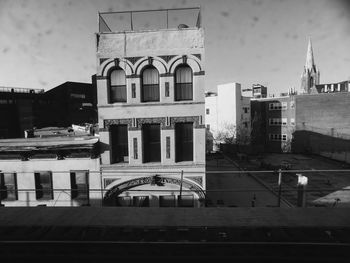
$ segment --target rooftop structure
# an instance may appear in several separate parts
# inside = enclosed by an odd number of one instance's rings
[[[12,87],[8,87],[0,86],[0,92],[5,92],[22,93],[30,93],[41,94],[45,92],[45,90],[43,89],[36,89],[22,88]]]
[[[179,8],[167,9],[145,10],[110,12],[99,12],[98,16],[99,22],[98,26],[99,30],[99,33],[133,31],[148,30],[171,29],[182,29],[194,27],[201,28],[201,16],[199,7],[194,7],[192,8]]]

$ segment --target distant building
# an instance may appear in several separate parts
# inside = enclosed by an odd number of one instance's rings
[[[97,123],[97,101],[96,86],[90,83],[70,82],[66,82],[45,92],[44,96],[46,101],[48,102],[46,111],[42,112],[39,118],[42,122],[37,127],[46,127],[50,126],[63,127],[67,127],[73,124],[77,125],[87,123]]]
[[[303,72],[301,78],[301,84],[300,93],[303,94],[317,93],[316,88],[316,84],[317,86],[320,82],[320,73],[318,69],[315,64],[314,59],[312,46],[311,39],[309,39],[308,48],[307,50],[306,61]]]
[[[24,130],[31,129],[39,122],[38,117],[39,113],[45,111],[46,103],[44,96],[44,90],[32,89],[19,88],[7,87],[0,87],[0,114],[1,118],[0,125],[0,139],[9,138],[15,138],[24,137]]]
[[[205,98],[206,104],[206,126],[213,134],[214,138],[218,138],[219,134],[225,133],[228,137],[232,136],[234,138],[240,140],[239,143],[245,144],[249,142],[251,126],[250,113],[250,101],[251,97],[242,97],[241,84],[237,83],[228,83],[226,84],[218,85],[217,89],[217,93],[207,93]],[[220,143],[218,140],[216,143]]]
[[[336,83],[332,83],[322,84],[316,85],[317,94],[318,93],[327,93],[346,92],[350,92],[350,81],[348,80],[349,81],[344,81]]]
[[[267,96],[267,87],[264,86],[259,84],[253,84],[252,87],[252,97],[255,98],[266,98]]]
[[[98,106],[101,148],[101,168],[104,191],[104,201],[106,205],[123,206],[203,206],[205,195],[205,156],[204,95],[204,33],[201,27],[199,14],[192,25],[164,23],[168,28],[145,30],[134,27],[132,22],[127,30],[114,28],[106,23],[108,15],[116,15],[103,12],[100,16],[100,31],[97,35],[97,76]],[[144,15],[154,16],[155,12],[145,11]],[[166,14],[167,10],[156,11]],[[180,10],[169,10],[174,13]],[[138,15],[133,13],[132,18]]]
[[[1,204],[7,206],[73,206],[88,205],[101,206],[101,184],[99,173],[98,142],[98,138],[90,136],[70,136],[66,135],[60,136],[57,135],[43,138],[11,139],[0,140],[0,182]]]
[[[53,126],[58,127],[67,127],[73,124],[80,125],[87,123],[93,124],[97,124],[97,97],[96,92],[95,75],[92,79],[93,84],[89,83],[71,82],[66,82],[56,87],[45,92],[44,90],[6,87],[0,87],[0,115],[2,119],[0,123],[0,139],[9,138],[23,138],[26,130],[30,130],[34,128],[40,128]]]
[[[295,130],[295,100],[294,96],[287,96],[283,97],[279,97],[255,99],[251,100],[252,133],[251,134],[253,145],[267,152],[290,152],[293,138],[293,134]]]

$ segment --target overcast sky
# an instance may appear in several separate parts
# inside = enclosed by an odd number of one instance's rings
[[[64,0],[0,0],[0,86],[50,89],[66,81],[90,82],[91,74],[95,74],[95,33],[97,29],[97,12],[201,6],[202,10],[202,19],[205,31],[206,73],[206,90],[215,90],[218,84],[230,82],[240,82],[245,89],[256,83],[267,85],[271,94],[287,91],[291,87],[300,88],[300,78],[305,62],[308,38],[312,37],[315,61],[321,73],[321,83],[336,82],[350,79],[350,1],[346,0],[217,0],[181,0],[76,0],[72,1]]]

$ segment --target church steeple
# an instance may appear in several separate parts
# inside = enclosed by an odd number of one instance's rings
[[[320,73],[317,68],[314,61],[313,50],[312,45],[311,38],[309,38],[308,47],[307,49],[306,60],[303,72],[301,78],[301,93],[306,94],[317,92],[316,87],[317,84],[319,84],[320,77]]]
[[[309,38],[308,46],[307,51],[306,59],[305,68],[310,70],[315,66],[313,52],[311,38]]]

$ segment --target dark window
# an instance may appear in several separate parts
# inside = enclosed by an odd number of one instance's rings
[[[175,138],[176,162],[185,161],[193,161],[193,123],[177,123],[175,126]]]
[[[165,82],[165,97],[169,97],[169,82]]]
[[[166,138],[166,158],[169,159],[170,157],[170,138],[168,135]]]
[[[110,129],[111,136],[112,154],[112,163],[124,162],[128,162],[128,132],[127,125],[112,125]]]
[[[159,206],[162,207],[175,207],[175,196],[173,195],[167,195],[165,196],[159,196]]]
[[[89,192],[88,175],[88,171],[72,171],[70,172],[71,182],[71,198],[74,199],[89,201]]]
[[[206,114],[209,115],[210,113],[210,109],[208,107],[206,110]]]
[[[144,124],[142,128],[143,142],[143,150],[144,162],[160,162],[161,160],[161,154],[160,133],[160,124]]]
[[[53,193],[52,176],[51,172],[47,171],[43,171],[45,172],[35,172],[35,181],[36,195],[36,199],[48,200],[53,199]]]
[[[127,101],[126,90],[126,80],[125,71],[120,68],[118,68],[113,70],[110,74],[110,80],[109,78],[110,84],[110,103],[119,102],[125,102]]]
[[[133,206],[140,207],[149,207],[149,196],[134,196],[133,199]]]
[[[136,98],[136,84],[134,83],[132,83],[132,98]]]
[[[0,173],[0,186],[1,196],[0,194],[1,200],[11,201],[16,200],[18,199],[17,186],[17,182],[16,173]]]
[[[158,72],[156,68],[152,66],[148,66],[145,70],[143,70],[141,78],[141,86],[142,102],[159,101],[159,76]]]
[[[132,206],[132,200],[130,196],[125,196],[123,197],[118,197],[117,200],[117,206]]]
[[[134,159],[138,159],[138,147],[137,138],[133,138],[133,145],[134,155]]]
[[[175,101],[188,100],[192,100],[193,98],[192,69],[187,65],[180,65],[175,71]]]
[[[181,207],[193,207],[194,205],[194,199],[193,195],[181,195],[183,196],[178,196],[178,206]]]
[[[210,124],[207,124],[206,126],[207,130],[210,130]]]

